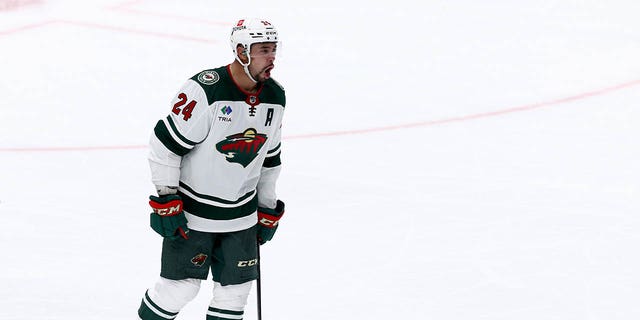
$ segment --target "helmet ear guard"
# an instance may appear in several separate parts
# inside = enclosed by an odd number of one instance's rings
[[[242,61],[240,59],[244,58],[248,58],[247,49],[247,48],[240,44],[238,44],[238,45],[234,51],[236,54],[234,58],[240,62],[242,65]]]

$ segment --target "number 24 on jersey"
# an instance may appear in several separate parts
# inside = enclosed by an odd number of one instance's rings
[[[178,116],[181,112],[183,116],[183,120],[188,121],[190,117],[191,118],[193,110],[195,107],[197,103],[195,100],[192,100],[187,103],[188,99],[185,93],[180,93],[178,96],[179,101],[173,106],[172,112]]]

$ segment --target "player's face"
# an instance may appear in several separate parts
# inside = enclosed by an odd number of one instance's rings
[[[277,43],[257,43],[252,45],[250,53],[251,57],[251,63],[249,67],[250,72],[254,79],[255,79],[259,82],[263,82],[271,77],[271,72],[274,67],[274,63],[277,49]]]

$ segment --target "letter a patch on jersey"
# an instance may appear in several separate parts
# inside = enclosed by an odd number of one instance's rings
[[[237,163],[245,167],[255,159],[267,140],[267,136],[264,134],[257,133],[256,129],[250,128],[241,133],[227,136],[225,140],[221,141],[216,144],[216,149],[226,157],[226,160],[232,163]]]

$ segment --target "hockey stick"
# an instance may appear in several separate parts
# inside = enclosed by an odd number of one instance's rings
[[[257,266],[258,276],[256,280],[257,282],[257,313],[258,317],[257,318],[258,320],[262,320],[261,299],[262,301],[261,294],[261,271],[260,264],[261,266],[260,249],[260,243],[258,243],[257,246],[257,257],[258,261]]]

